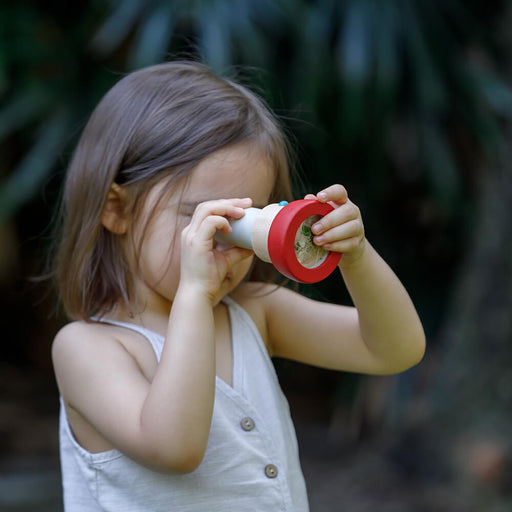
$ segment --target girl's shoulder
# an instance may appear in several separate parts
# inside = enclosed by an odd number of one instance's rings
[[[270,346],[267,325],[265,301],[265,295],[271,292],[272,285],[258,282],[242,282],[236,289],[231,292],[229,296],[233,300],[247,312],[256,326],[267,348],[270,353]]]
[[[264,342],[271,355],[273,351],[271,345],[268,328],[269,324],[269,317],[276,312],[276,305],[282,304],[283,300],[285,303],[287,291],[281,286],[275,284],[249,281],[241,284],[228,296],[232,299],[248,313],[257,327]]]
[[[70,345],[99,344],[113,342],[117,342],[123,345],[129,345],[131,339],[140,340],[146,338],[135,330],[128,328],[128,324],[125,326],[120,323],[110,322],[108,320],[73,321],[60,328],[54,339],[53,346],[58,348],[62,345]]]
[[[52,346],[52,353],[54,357],[62,353],[74,353],[79,352],[86,347],[97,343],[101,340],[107,340],[113,337],[113,333],[110,331],[109,326],[99,324],[98,322],[74,321],[64,325],[56,334]]]
[[[72,321],[62,326],[58,331],[55,337],[55,340],[73,338],[76,336],[86,336],[90,334],[97,334],[103,331],[109,332],[103,328],[108,326],[97,321],[93,321],[75,320],[77,321]]]
[[[101,343],[107,343],[110,341],[115,341],[119,336],[119,328],[116,326],[96,321],[86,321],[78,320],[69,323],[60,328],[55,336],[52,347],[54,351],[63,350],[67,348],[73,348],[73,350],[78,350],[82,347],[89,345],[95,345]]]
[[[236,289],[231,292],[229,296],[252,316],[257,316],[264,314],[265,309],[268,296],[278,291],[279,286],[267,283],[249,281],[241,283]]]
[[[250,313],[254,311],[257,314],[263,314],[269,308],[275,308],[277,304],[290,299],[301,299],[302,297],[299,293],[284,286],[277,284],[250,281],[242,283],[234,290],[230,293],[230,297]]]
[[[52,358],[56,374],[63,372],[68,372],[71,367],[77,370],[92,366],[100,367],[103,361],[108,364],[109,359],[112,364],[117,358],[122,359],[127,356],[134,361],[147,377],[152,374],[157,363],[155,355],[149,342],[140,334],[124,327],[96,321],[74,321],[64,326],[57,332],[52,345]]]

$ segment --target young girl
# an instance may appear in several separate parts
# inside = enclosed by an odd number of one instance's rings
[[[192,62],[177,62],[154,66],[126,76],[108,92],[91,116],[70,165],[64,189],[62,232],[56,258],[56,275],[63,306],[73,320],[56,335],[53,347],[54,366],[61,397],[60,439],[65,511],[307,511],[308,506],[293,424],[269,357],[278,356],[337,370],[382,374],[398,373],[421,361],[425,343],[422,327],[411,300],[398,279],[366,240],[360,213],[340,184],[306,197],[333,204],[334,210],[312,227],[315,244],[342,253],[339,269],[356,307],[344,307],[310,300],[284,287],[249,281],[254,257],[250,250],[215,243],[216,230],[230,233],[229,219],[239,219],[250,205],[260,207],[290,197],[286,142],[277,121],[253,92]]]

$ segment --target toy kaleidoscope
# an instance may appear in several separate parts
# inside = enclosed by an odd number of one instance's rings
[[[331,205],[310,199],[303,199],[288,203],[284,201],[278,204],[271,204],[262,209],[254,208],[245,209],[245,215],[240,219],[231,221],[232,233],[226,234],[217,231],[216,240],[253,250],[260,259],[273,264],[280,273],[293,280],[303,283],[314,283],[322,280],[332,273],[337,266],[341,257],[340,253],[329,252],[314,244],[311,226],[318,220],[334,209]]]

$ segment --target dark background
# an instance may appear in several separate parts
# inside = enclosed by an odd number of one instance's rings
[[[63,172],[80,131],[99,98],[127,71],[175,57],[195,56],[221,72],[237,69],[283,119],[296,149],[302,182],[296,185],[296,197],[336,182],[343,183],[362,210],[368,238],[400,276],[415,301],[427,334],[428,348],[422,364],[398,376],[372,377],[335,373],[283,361],[275,361],[296,422],[313,511],[503,511],[512,509],[512,465],[510,439],[512,404],[512,225],[511,221],[512,7],[507,1],[403,0],[156,0],[5,2],[0,3],[0,314],[2,341],[0,364],[0,510],[60,510],[57,426],[58,399],[49,356],[52,337],[65,320],[55,309],[55,298],[48,285],[31,279],[42,271]],[[347,295],[339,296],[339,277],[333,276],[319,284],[302,290],[317,298],[347,303]]]

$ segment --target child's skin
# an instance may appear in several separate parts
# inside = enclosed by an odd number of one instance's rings
[[[399,280],[367,241],[359,209],[349,200],[345,189],[340,185],[334,185],[308,197],[332,204],[336,208],[314,226],[315,243],[330,250],[342,252],[339,268],[356,307],[340,306],[312,301],[286,288],[243,282],[254,257],[251,251],[234,247],[220,247],[212,240],[218,229],[229,232],[229,218],[240,218],[249,206],[263,207],[268,203],[274,180],[274,172],[268,160],[249,145],[240,144],[216,152],[201,162],[193,172],[187,186],[181,185],[161,206],[145,237],[140,256],[141,278],[137,283],[141,313],[133,317],[120,305],[109,318],[140,324],[166,337],[159,365],[150,344],[139,334],[124,328],[102,323],[73,322],[57,334],[53,348],[55,370],[72,429],[78,441],[91,453],[115,448],[144,465],[161,471],[185,473],[198,468],[206,449],[213,410],[216,374],[230,385],[232,378],[232,349],[228,312],[221,300],[228,293],[250,314],[271,354],[337,370],[377,374],[388,374],[402,371],[417,363],[423,356],[425,345],[424,333],[413,304]],[[103,226],[125,238],[127,251],[140,240],[144,219],[137,223],[125,212],[126,190],[114,185],[111,189],[103,217]],[[149,194],[144,211],[152,213],[159,186]]]

